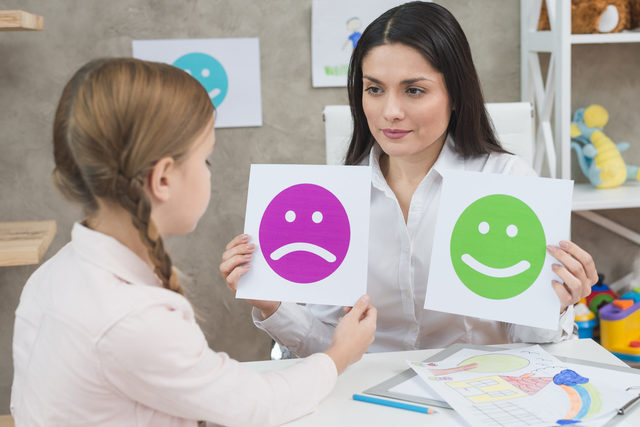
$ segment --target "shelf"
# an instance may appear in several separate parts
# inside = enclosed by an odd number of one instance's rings
[[[44,29],[44,19],[42,16],[36,15],[20,10],[0,10],[0,31],[22,31],[26,30],[35,31],[39,31]]]
[[[39,263],[54,238],[56,231],[56,222],[52,220],[44,221],[8,222],[0,222],[0,266],[11,266],[30,265]]]
[[[608,209],[631,208],[636,208],[640,207],[640,182],[629,181],[619,187],[608,189],[597,189],[589,184],[575,184],[573,194],[572,210],[591,210]]]
[[[591,44],[614,43],[640,43],[640,30],[635,30],[633,31],[624,31],[619,33],[601,34],[574,34],[570,35],[570,44]]]

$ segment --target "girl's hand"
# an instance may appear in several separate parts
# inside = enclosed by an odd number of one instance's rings
[[[561,241],[558,247],[551,245],[547,247],[548,252],[562,264],[553,264],[552,269],[563,281],[563,283],[553,280],[552,284],[561,302],[561,313],[565,311],[568,306],[574,304],[591,293],[591,286],[597,282],[598,278],[594,262],[590,254],[571,241]]]
[[[255,250],[255,245],[249,242],[249,235],[242,234],[237,236],[228,243],[222,256],[222,261],[219,268],[222,275],[225,280],[228,287],[231,291],[236,292],[239,278],[250,269],[250,262],[252,258],[252,254]],[[269,317],[277,310],[281,303],[277,301],[251,300],[246,300],[252,305],[257,308],[265,319]]]
[[[333,360],[337,369],[339,375],[351,364],[359,360],[374,340],[374,333],[376,329],[377,313],[377,309],[369,304],[369,296],[363,295],[349,311],[347,314],[340,319],[333,335],[332,344],[326,352]]]

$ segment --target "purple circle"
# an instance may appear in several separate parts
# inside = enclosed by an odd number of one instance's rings
[[[259,240],[262,253],[268,264],[276,274],[287,280],[297,283],[313,283],[330,276],[342,263],[349,247],[350,237],[350,225],[346,211],[337,197],[325,188],[312,184],[297,184],[283,190],[272,199],[264,212],[259,229]]]

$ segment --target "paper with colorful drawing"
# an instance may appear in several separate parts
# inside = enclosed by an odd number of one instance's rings
[[[424,308],[434,310],[554,330],[558,329],[559,300],[552,286],[552,279],[560,280],[552,270],[552,264],[557,261],[545,252],[548,244],[556,245],[562,240],[569,238],[571,205],[573,182],[568,180],[471,172],[444,170],[442,192],[436,225]]]
[[[515,349],[494,352],[472,349],[463,349],[438,362],[409,362],[409,366],[443,399],[472,426],[542,426],[576,424],[595,426],[602,425],[614,417],[618,409],[637,394],[637,390],[626,391],[627,387],[640,385],[640,375],[634,376],[626,372],[585,365],[562,362],[537,345]]]

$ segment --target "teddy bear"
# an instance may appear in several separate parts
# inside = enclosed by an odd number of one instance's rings
[[[571,0],[571,21],[572,25],[571,32],[575,34],[606,33],[612,33],[619,32],[626,29],[632,29],[640,26],[640,0]],[[546,1],[543,1],[538,27],[538,31],[550,30],[547,8],[546,10]]]

